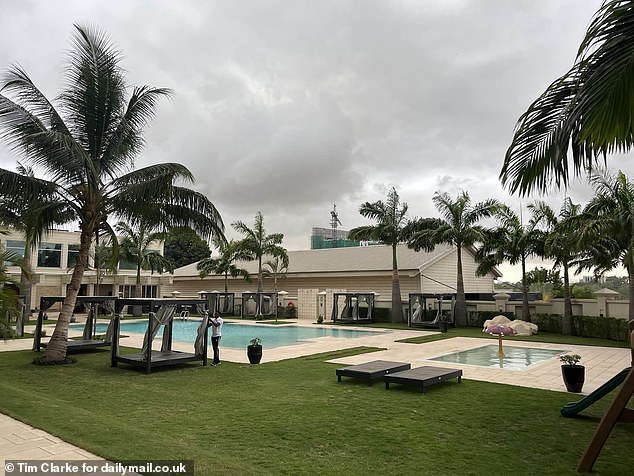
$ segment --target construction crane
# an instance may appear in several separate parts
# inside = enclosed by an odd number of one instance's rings
[[[329,213],[331,213],[331,218],[330,223],[332,231],[332,239],[335,240],[337,239],[337,229],[338,225],[342,225],[341,221],[339,219],[338,214],[336,210],[336,204],[333,204],[333,210]]]

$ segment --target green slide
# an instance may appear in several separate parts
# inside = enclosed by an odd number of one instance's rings
[[[574,402],[570,402],[564,405],[561,409],[561,414],[566,417],[574,416],[589,406],[596,402],[616,388],[623,382],[630,370],[630,368],[626,368],[620,372],[608,381],[591,393],[580,400]]]

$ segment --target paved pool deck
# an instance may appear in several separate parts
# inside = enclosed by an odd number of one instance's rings
[[[435,331],[417,330],[385,330],[380,333],[350,339],[337,337],[322,337],[309,340],[302,344],[267,349],[264,341],[262,363],[270,362],[361,346],[376,347],[384,350],[326,361],[341,366],[358,364],[376,360],[386,360],[410,363],[412,367],[425,365],[463,369],[463,378],[526,387],[565,392],[559,360],[554,358],[532,365],[523,370],[512,370],[434,361],[428,359],[437,356],[497,343],[497,338],[477,338],[457,337],[421,344],[397,342],[405,338],[435,334]],[[0,414],[0,460],[3,472],[5,460],[79,460],[100,458],[43,431],[29,426],[6,415]],[[583,394],[590,393],[626,367],[630,366],[631,354],[629,349],[573,345],[565,345],[515,341],[505,341],[503,345],[560,350],[580,354],[587,371]],[[247,364],[246,349],[223,348],[221,343],[221,360]],[[0,352],[32,349],[32,339],[0,341]],[[128,333],[120,342],[121,346],[141,347],[144,335]],[[174,350],[192,351],[192,344],[173,343]],[[109,365],[109,354],[104,354],[104,365]],[[70,336],[81,335],[80,331],[70,330]],[[570,401],[580,398],[577,394],[570,394]],[[333,385],[337,383],[333,366]],[[160,339],[156,339],[155,346],[160,348]],[[313,324],[300,322],[299,325],[315,326]],[[47,326],[49,336],[54,326]],[[352,329],[368,329],[361,327],[348,327]]]

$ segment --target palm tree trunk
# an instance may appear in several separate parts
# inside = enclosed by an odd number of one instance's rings
[[[32,285],[30,281],[27,277],[24,271],[22,269],[20,277],[20,287],[21,293],[24,297],[25,307],[23,311],[21,333],[20,337],[23,337],[24,333],[24,327],[28,322],[28,320],[31,315]],[[24,258],[25,261],[30,264],[31,256],[31,248],[30,243],[27,242],[25,245]]]
[[[56,326],[50,341],[43,354],[42,359],[49,362],[62,362],[66,360],[67,352],[68,326],[76,303],[76,299],[80,288],[88,257],[92,238],[92,233],[82,230],[80,241],[79,255],[70,280],[60,314],[59,314]]]
[[[627,271],[629,281],[630,289],[629,319],[629,323],[628,328],[630,332],[630,344],[632,356],[632,365],[634,365],[634,342],[631,341],[631,334],[634,329],[634,268]]]
[[[258,281],[257,292],[263,292],[263,286],[262,279],[263,281],[262,274],[262,256],[258,256]]]
[[[228,272],[225,272],[224,290],[225,294],[228,292]]]
[[[391,322],[403,322],[403,310],[398,269],[397,258],[397,248],[395,243],[392,247],[393,268],[392,279],[392,291],[391,314]]]
[[[455,324],[458,326],[467,326],[466,311],[466,301],[464,289],[463,271],[462,264],[462,249],[459,244],[457,247],[457,292],[455,308]]]
[[[563,266],[564,274],[564,286],[563,290],[564,298],[564,313],[562,317],[562,334],[567,335],[572,335],[572,309],[570,289],[569,273],[568,264],[564,262]],[[632,311],[631,304],[630,305],[630,316]]]
[[[524,321],[530,322],[530,313],[528,299],[528,294],[529,288],[526,277],[526,259],[524,255],[522,255],[521,263],[522,271],[522,317]]]
[[[135,289],[134,298],[142,298],[141,271],[141,265],[138,263],[136,272]],[[133,316],[138,317],[142,315],[142,306],[133,306]]]

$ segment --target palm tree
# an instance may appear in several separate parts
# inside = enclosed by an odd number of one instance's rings
[[[526,261],[530,256],[539,253],[542,234],[536,227],[537,224],[534,219],[529,220],[529,224],[523,225],[521,217],[505,205],[501,205],[495,215],[498,222],[498,227],[490,231],[482,242],[482,246],[476,253],[477,258],[480,263],[476,273],[482,276],[490,272],[492,268],[506,261],[513,265],[520,264],[522,273],[522,318],[530,322],[530,315],[528,299],[528,293],[529,287],[527,278]]]
[[[578,230],[581,207],[579,204],[574,204],[570,198],[566,198],[559,211],[559,215],[556,215],[552,208],[544,201],[538,201],[530,205],[536,224],[545,226],[542,247],[542,256],[554,261],[554,268],[563,268],[563,281],[564,313],[562,317],[562,333],[569,336],[572,332],[572,310],[570,276],[570,268],[579,256],[581,249]]]
[[[120,258],[135,265],[136,272],[135,289],[135,298],[142,298],[141,269],[150,269],[152,273],[156,271],[160,273],[164,271],[173,272],[173,265],[170,260],[166,258],[156,251],[150,248],[150,245],[158,241],[164,240],[166,234],[163,232],[157,232],[153,226],[142,220],[136,230],[126,223],[122,222],[117,223],[116,228],[119,235],[123,238],[120,244]],[[133,314],[138,317],[142,312],[141,306],[134,306]]]
[[[634,324],[634,261],[634,182],[629,181],[625,174],[620,171],[615,177],[607,172],[600,174],[594,174],[591,178],[591,182],[595,190],[595,195],[585,208],[583,214],[583,227],[577,232],[584,243],[592,243],[591,249],[579,263],[582,268],[594,267],[596,276],[622,265],[628,273],[630,298],[629,303],[629,314],[630,330]]]
[[[466,248],[472,248],[477,242],[482,243],[488,235],[487,229],[477,224],[481,220],[491,216],[499,209],[500,204],[497,200],[489,199],[475,204],[471,204],[469,193],[462,191],[454,201],[446,192],[436,192],[433,198],[433,202],[442,217],[442,224],[436,228],[419,231],[410,238],[409,245],[417,251],[421,249],[431,251],[439,244],[447,244],[456,248],[457,254],[457,276],[455,314],[456,325],[467,325],[466,305],[462,264],[462,251]]]
[[[575,63],[569,71],[553,82],[519,119],[512,142],[506,154],[500,177],[503,183],[514,192],[528,193],[535,189],[545,191],[553,182],[558,186],[568,184],[570,169],[577,175],[594,166],[601,154],[604,158],[608,153],[628,151],[634,142],[634,86],[631,63],[634,56],[634,10],[630,1],[611,0],[604,2],[594,17],[579,48]],[[568,163],[568,149],[572,148],[572,165]]]
[[[271,260],[268,260],[263,263],[263,269],[262,274],[263,278],[272,278],[274,282],[274,289],[276,293],[278,289],[278,280],[284,279],[288,270],[288,264],[286,264],[278,257],[276,257]]]
[[[95,244],[91,252],[91,256],[93,260],[96,274],[95,295],[100,295],[101,284],[104,277],[108,274],[116,274],[118,270],[118,252],[116,256],[112,246],[108,243],[103,243],[99,241],[99,237],[97,234]]]
[[[0,190],[0,223],[4,226],[10,227],[23,234],[25,244],[23,257],[25,262],[30,263],[32,254],[36,249],[45,231],[40,225],[42,209],[50,197],[44,195],[36,196],[5,196]],[[24,297],[25,304],[23,319],[27,321],[30,314],[31,305],[32,287],[30,279],[30,273],[22,269],[20,279],[20,287],[21,293]],[[33,170],[18,162],[17,169],[18,173],[31,178],[35,177]],[[63,224],[72,217],[61,215],[50,219],[53,223]]]
[[[6,316],[16,316],[16,327],[23,331],[24,322],[20,325],[17,324],[17,320],[23,317],[19,302],[19,295],[16,289],[18,288],[19,282],[12,277],[8,269],[8,263],[14,266],[19,266],[21,271],[21,276],[25,276],[27,280],[31,278],[31,270],[29,262],[25,258],[18,254],[0,246],[0,338],[13,337],[13,329],[10,328],[8,320],[5,319]],[[0,234],[4,234],[7,232],[0,229]]]
[[[235,230],[243,234],[244,238],[238,242],[238,248],[240,253],[247,261],[258,261],[258,282],[257,291],[262,293],[263,289],[262,268],[264,256],[270,256],[280,258],[285,266],[288,266],[288,257],[286,249],[280,246],[283,240],[283,234],[279,233],[267,235],[263,225],[263,218],[262,214],[259,210],[255,217],[254,227],[250,228],[241,221],[237,221],[232,224]]]
[[[40,178],[30,177],[0,168],[0,188],[6,197],[51,197],[40,209],[40,229],[50,229],[54,217],[66,212],[78,223],[81,231],[78,256],[54,333],[42,357],[44,361],[62,362],[66,360],[68,325],[87,263],[90,247],[98,231],[104,231],[114,238],[115,234],[107,220],[114,217],[134,225],[143,218],[153,223],[178,226],[191,226],[206,236],[223,231],[222,219],[212,203],[202,194],[181,186],[179,182],[193,182],[193,176],[186,167],[175,163],[158,164],[135,170],[132,159],[141,151],[143,144],[142,131],[154,114],[158,100],[170,94],[170,90],[143,86],[134,88],[129,98],[123,70],[119,66],[121,55],[103,32],[76,26],[76,33],[65,71],[66,85],[54,104],[43,95],[20,66],[14,66],[7,72],[0,97],[0,131],[9,146],[21,153],[25,162],[44,175]]]
[[[359,213],[364,217],[375,221],[377,225],[367,225],[354,228],[348,234],[349,239],[359,241],[372,240],[380,242],[392,248],[392,289],[391,322],[403,322],[403,310],[397,259],[397,245],[406,240],[405,227],[409,223],[407,215],[408,207],[407,203],[401,203],[398,193],[393,187],[388,194],[386,203],[380,200],[372,203],[366,202],[360,206]]]
[[[228,293],[228,277],[236,278],[241,275],[245,280],[250,281],[250,277],[249,273],[246,269],[237,267],[234,262],[242,258],[242,254],[238,246],[238,242],[231,240],[227,242],[224,240],[214,239],[214,245],[218,250],[220,254],[217,258],[208,257],[202,260],[196,265],[201,279],[213,274],[220,275],[224,275],[224,292]]]

